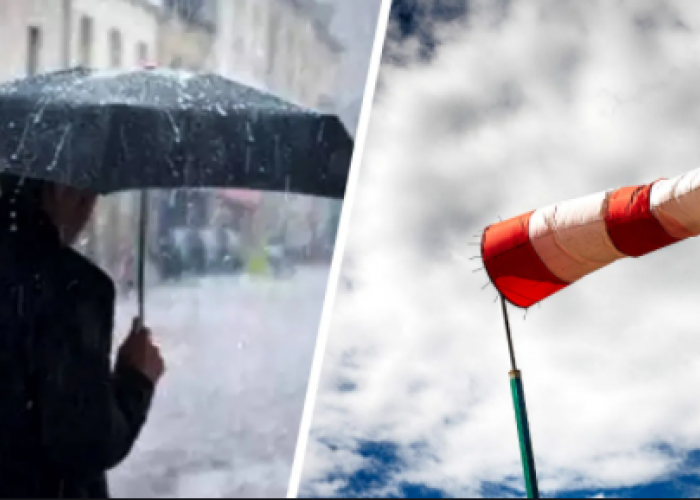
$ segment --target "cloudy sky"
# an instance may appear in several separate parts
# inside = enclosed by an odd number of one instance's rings
[[[509,389],[509,359],[496,294],[479,268],[477,237],[486,224],[552,203],[608,189],[674,176],[700,166],[700,3],[692,0],[588,0],[494,0],[430,2],[418,0],[396,3],[349,230],[341,287],[337,296],[301,488],[301,495],[392,496],[514,496],[524,494],[517,436]],[[697,496],[700,492],[700,401],[694,392],[700,383],[700,335],[697,285],[700,281],[697,241],[691,240],[639,259],[627,259],[590,276],[528,312],[510,311],[516,347],[524,379],[541,489],[546,496]]]

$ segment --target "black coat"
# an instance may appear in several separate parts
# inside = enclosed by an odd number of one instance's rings
[[[110,359],[116,287],[106,274],[72,249],[62,245],[57,231],[43,211],[27,206],[20,206],[3,196],[0,200],[0,497],[5,498],[108,498],[106,472],[121,463],[131,450],[146,420],[155,388],[147,378],[118,360],[113,370]]]

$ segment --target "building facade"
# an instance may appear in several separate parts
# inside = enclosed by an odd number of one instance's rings
[[[71,8],[70,44],[71,48],[69,66],[83,66],[100,69],[122,69],[137,68],[157,58],[158,36],[158,24],[159,9],[152,3],[147,1],[127,0],[70,0]]]
[[[149,62],[168,67],[216,72],[310,107],[328,109],[328,98],[333,95],[339,75],[341,46],[328,31],[328,13],[310,0],[0,0],[0,47],[11,48],[0,51],[0,81],[80,65],[99,69],[138,68]],[[83,249],[115,275],[125,252],[133,247],[137,217],[137,197],[132,193],[107,197],[101,200]],[[164,224],[207,225],[220,205],[219,197],[196,192],[186,194],[156,193],[152,194],[152,236],[155,241]],[[303,226],[306,219],[313,220],[330,216],[330,205],[321,199],[312,203],[302,197],[284,197],[265,193],[260,204],[266,208],[257,212],[259,220],[250,215],[250,226],[265,231],[279,231],[286,213],[289,227]],[[163,217],[162,210],[171,210],[173,217]],[[255,234],[252,238],[264,240],[267,235]],[[297,235],[288,239],[297,241],[304,238]]]
[[[62,2],[54,0],[0,0],[0,60],[0,81],[5,81],[44,71],[48,71],[62,68],[64,58],[62,45],[64,32]]]
[[[180,0],[162,0],[161,5],[158,44],[158,65],[167,67],[187,69],[195,71],[216,71],[216,52],[218,21],[218,0],[208,0],[186,1]]]
[[[316,108],[334,92],[339,74],[342,47],[328,30],[330,11],[325,7],[314,2],[299,0],[236,0],[218,2],[219,20],[217,69],[222,74],[271,91],[282,96],[308,106]]]

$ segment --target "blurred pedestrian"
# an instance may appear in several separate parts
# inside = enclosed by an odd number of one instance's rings
[[[187,257],[187,269],[195,275],[197,276],[201,276],[205,274],[207,269],[207,252],[205,243],[199,229],[195,228],[188,228],[186,231],[185,244],[187,249],[186,253]]]
[[[120,269],[119,268],[118,278],[119,288],[121,292],[125,297],[129,297],[135,289],[135,278],[136,274],[135,263],[135,257],[133,249],[129,245],[122,248],[121,256]]]
[[[228,228],[222,224],[215,227],[215,235],[216,255],[215,260],[217,264],[217,270],[221,272],[229,272],[232,266],[231,259],[231,252]]]
[[[160,274],[160,278],[166,281],[178,281],[182,276],[184,268],[182,253],[177,243],[176,239],[172,230],[168,230],[159,237],[157,250],[152,257],[159,267]]]
[[[119,350],[115,369],[111,367],[112,332],[115,303],[115,285],[103,271],[71,248],[92,214],[97,196],[70,188],[0,175],[0,381],[0,498],[109,498],[106,472],[121,463],[130,452],[146,421],[155,388],[165,369],[163,359],[147,328],[135,321],[128,337]]]

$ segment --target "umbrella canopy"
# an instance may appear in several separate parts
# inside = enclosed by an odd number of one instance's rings
[[[586,276],[622,258],[643,256],[687,238],[700,235],[700,168],[670,180],[661,180],[645,185],[626,187],[568,201],[533,211],[488,227],[482,236],[482,257],[489,277],[500,293],[516,306],[530,307]]]
[[[46,74],[0,85],[0,170],[15,174],[57,182],[102,193],[144,188],[235,187],[260,190],[292,192],[331,198],[343,198],[354,143],[338,118],[300,107],[270,94],[216,75],[159,69],[127,71],[98,71],[79,68]]]

